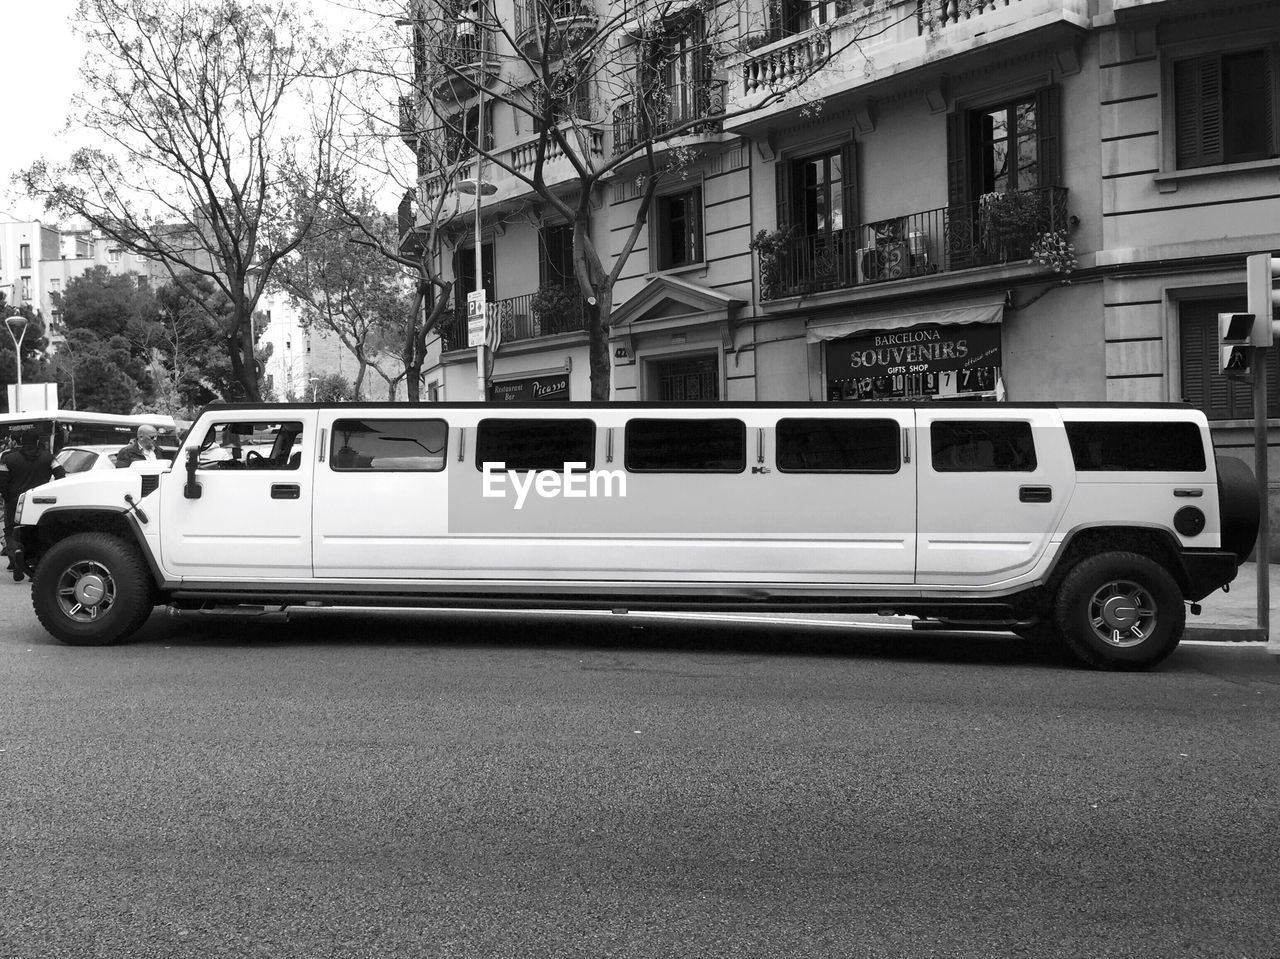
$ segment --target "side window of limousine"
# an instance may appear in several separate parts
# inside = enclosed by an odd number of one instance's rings
[[[582,463],[588,471],[594,468],[595,438],[595,423],[588,419],[552,419],[534,420],[487,418],[481,420],[477,428],[476,467],[483,471],[485,463],[495,464],[492,471],[564,471],[566,463]]]
[[[746,468],[746,427],[742,421],[735,419],[679,419],[638,418],[629,420],[625,428],[625,468],[629,472],[741,473]]]
[[[440,419],[362,419],[336,420],[333,427],[334,441],[330,456],[330,467],[336,471],[436,472],[444,469],[448,432],[447,422]]]
[[[295,470],[300,467],[303,426],[301,422],[228,421],[212,424],[198,447],[198,468],[206,470],[229,470],[248,469]]]
[[[1207,468],[1200,428],[1192,422],[1067,422],[1065,426],[1076,471],[1131,471],[1202,472]]]
[[[827,418],[788,418],[778,421],[776,433],[777,467],[781,472],[894,473],[900,469],[901,429],[895,420]]]
[[[930,426],[933,469],[938,472],[1030,472],[1036,469],[1037,461],[1031,425],[1023,421],[996,420],[992,421],[959,420],[955,421],[934,421]]]

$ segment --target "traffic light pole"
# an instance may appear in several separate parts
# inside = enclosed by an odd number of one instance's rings
[[[1256,548],[1257,614],[1257,626],[1270,641],[1269,552],[1269,486],[1268,463],[1267,394],[1266,372],[1267,368],[1267,348],[1255,347],[1253,351],[1253,391],[1255,472],[1261,514]]]

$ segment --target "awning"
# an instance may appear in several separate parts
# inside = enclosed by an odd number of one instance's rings
[[[980,323],[999,323],[1003,318],[1006,295],[1002,292],[981,297],[949,300],[932,307],[923,307],[917,304],[904,308],[881,307],[865,310],[853,307],[848,315],[811,321],[807,329],[807,342],[815,343],[842,338],[859,332],[901,329],[925,325],[946,325]]]

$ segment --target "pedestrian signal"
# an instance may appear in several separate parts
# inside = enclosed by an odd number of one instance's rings
[[[1221,348],[1220,371],[1229,377],[1242,378],[1250,376],[1253,351],[1252,334],[1255,318],[1252,313],[1219,313],[1218,318]]]

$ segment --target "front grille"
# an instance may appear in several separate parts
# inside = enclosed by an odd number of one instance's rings
[[[158,487],[159,479],[158,475],[143,475],[141,485],[141,496],[145,497],[156,490]]]

